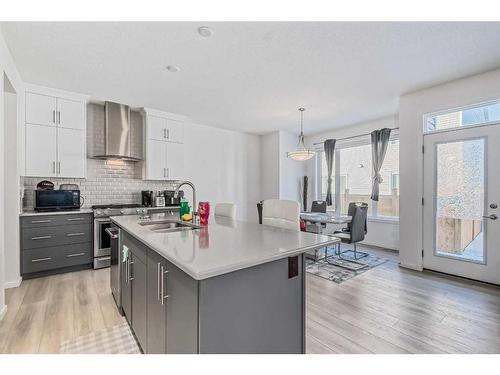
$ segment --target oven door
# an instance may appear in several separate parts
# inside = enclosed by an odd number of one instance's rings
[[[94,221],[94,257],[101,257],[108,256],[109,258],[110,252],[111,242],[111,238],[108,232],[106,232],[106,229],[111,227],[111,222],[109,218],[95,218]]]

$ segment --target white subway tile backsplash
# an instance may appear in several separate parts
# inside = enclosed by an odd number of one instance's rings
[[[141,190],[155,190],[175,189],[177,185],[175,182],[155,181],[142,181],[140,163],[125,161],[121,161],[121,163],[112,163],[108,164],[106,160],[92,159],[87,159],[87,179],[27,177],[21,177],[21,186],[24,186],[25,192],[23,203],[24,209],[32,209],[34,204],[33,199],[33,191],[39,181],[45,180],[49,180],[53,182],[57,190],[60,184],[67,183],[75,183],[79,185],[81,192],[81,196],[85,198],[84,207],[89,207],[96,204],[121,203],[140,203],[140,194]]]

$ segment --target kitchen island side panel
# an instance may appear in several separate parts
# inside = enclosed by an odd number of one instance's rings
[[[290,353],[299,354],[305,352],[305,293],[304,254],[298,256],[297,276],[289,277],[289,257],[249,268],[199,281],[199,353]]]
[[[198,290],[199,282],[188,275],[180,269],[171,263],[167,261],[166,290],[168,296],[166,300],[166,352],[169,354],[194,354],[198,353]]]

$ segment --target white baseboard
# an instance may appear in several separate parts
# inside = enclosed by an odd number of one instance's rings
[[[423,271],[423,267],[416,265],[412,264],[402,263],[400,261],[399,265],[400,267],[414,270],[419,271]]]
[[[2,309],[0,311],[0,322],[6,314],[7,310],[7,306],[5,304]]]
[[[18,287],[21,283],[22,282],[22,278],[20,277],[12,281],[8,281],[4,283],[4,288],[6,289]]]

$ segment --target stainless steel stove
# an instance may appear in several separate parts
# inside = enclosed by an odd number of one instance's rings
[[[109,204],[107,205],[96,205],[92,206],[94,217],[94,269],[100,268],[109,267],[111,262],[110,256],[111,248],[111,234],[107,231],[111,226],[110,216],[130,215],[134,215],[138,214],[143,215],[147,214],[147,208],[139,204]]]

